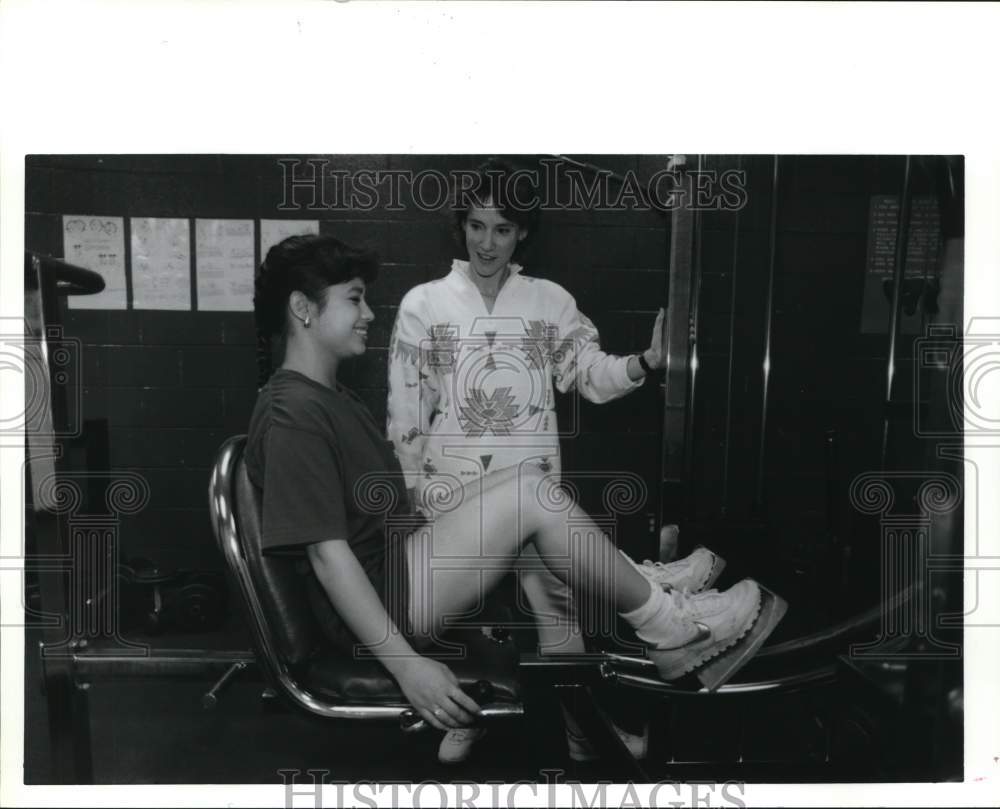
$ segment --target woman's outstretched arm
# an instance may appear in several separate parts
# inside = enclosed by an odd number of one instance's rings
[[[454,674],[443,664],[417,653],[389,616],[382,602],[348,543],[343,540],[329,540],[308,545],[307,555],[319,580],[337,613],[362,644],[369,649],[396,680],[408,700],[429,723],[442,730],[472,723],[480,707],[462,691]]]
[[[576,390],[586,399],[597,404],[608,402],[630,393],[642,383],[644,376],[636,358],[608,354],[601,349],[599,332],[593,322],[577,308],[574,298],[562,289],[561,305],[556,324],[556,338],[553,353],[553,379],[558,389],[564,393]]]

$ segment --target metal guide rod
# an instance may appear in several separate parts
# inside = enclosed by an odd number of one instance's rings
[[[689,324],[693,261],[694,215],[689,206],[676,206],[671,214],[671,236],[669,250],[669,270],[668,301],[666,313],[666,354],[662,479],[664,483],[680,484],[683,479],[683,470],[688,389],[688,367],[690,347]]]
[[[685,691],[654,677],[615,668],[608,663],[602,669],[602,675],[615,684],[644,690],[675,698],[686,697],[713,697],[730,695],[755,694],[770,692],[788,693],[800,689],[834,682],[836,678],[835,666],[831,665],[819,667],[785,677],[775,678],[747,683],[728,683],[712,693],[707,689]]]
[[[774,283],[776,263],[779,176],[779,158],[776,154],[773,159],[772,190],[770,226],[770,247],[765,322],[765,337],[762,364],[763,383],[762,388],[761,419],[760,423],[756,497],[755,501],[758,508],[763,507],[764,493],[764,467],[766,451],[768,408],[769,404],[769,388],[771,365]]]
[[[690,288],[688,303],[688,348],[689,390],[686,405],[684,455],[684,479],[686,483],[685,514],[689,517],[694,517],[696,489],[691,485],[694,475],[694,415],[696,403],[698,372],[698,346],[697,342],[702,260],[702,212],[696,209],[693,214],[692,254]],[[699,154],[697,160],[697,172],[699,176],[703,168],[703,155]],[[691,332],[696,336],[691,339]]]
[[[216,677],[220,669],[228,670],[235,666],[247,667],[256,663],[256,656],[250,650],[216,651],[196,649],[150,649],[147,655],[141,656],[117,654],[112,651],[77,651],[70,656],[77,679],[88,681],[99,679],[116,680],[152,677]]]
[[[732,275],[730,305],[728,358],[724,449],[722,479],[721,506],[722,517],[728,514],[729,470],[732,424],[733,384],[734,364],[736,310],[737,294],[737,271],[739,252],[739,242],[741,211],[736,210],[733,220]],[[737,171],[742,170],[742,157],[737,157]]]
[[[892,402],[901,300],[901,291],[904,274],[909,231],[911,192],[911,156],[905,157],[903,186],[899,209],[895,248],[889,332],[889,341],[887,353],[886,379],[882,441],[880,457],[880,467],[885,470],[890,426],[890,408]]]

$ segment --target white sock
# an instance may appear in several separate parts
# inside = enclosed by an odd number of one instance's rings
[[[669,595],[659,587],[650,582],[650,594],[647,600],[633,611],[619,613],[634,628],[638,637],[647,644],[656,647],[674,648],[684,645],[697,635],[697,629],[692,622],[685,620],[680,613],[674,596],[683,597],[679,594]]]

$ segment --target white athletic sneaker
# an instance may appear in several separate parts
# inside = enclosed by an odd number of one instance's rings
[[[576,762],[587,762],[597,760],[600,755],[586,736],[577,733],[566,727],[566,734],[570,759]],[[613,723],[613,728],[629,751],[633,758],[642,759],[646,757],[648,751],[649,729],[648,724],[644,725],[642,734],[633,734]]]
[[[438,753],[438,759],[441,763],[450,764],[462,763],[470,757],[475,743],[484,737],[487,731],[484,727],[471,726],[449,730],[442,739]]]
[[[726,564],[724,559],[703,546],[699,546],[687,557],[670,563],[654,562],[648,559],[639,564],[622,552],[626,559],[646,578],[664,589],[688,590],[692,593],[697,593],[710,588],[722,572]]]
[[[662,679],[669,681],[681,677],[733,645],[753,627],[761,606],[761,590],[752,579],[745,579],[723,592],[713,590],[693,595],[674,590],[663,594],[672,601],[672,608],[666,618],[667,626],[650,626],[650,634],[655,633],[656,641],[650,643],[647,654],[656,665]]]

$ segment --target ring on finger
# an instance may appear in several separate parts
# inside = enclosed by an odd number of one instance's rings
[[[432,712],[435,716],[440,717],[444,716],[445,712],[442,708],[438,707],[435,707]]]

